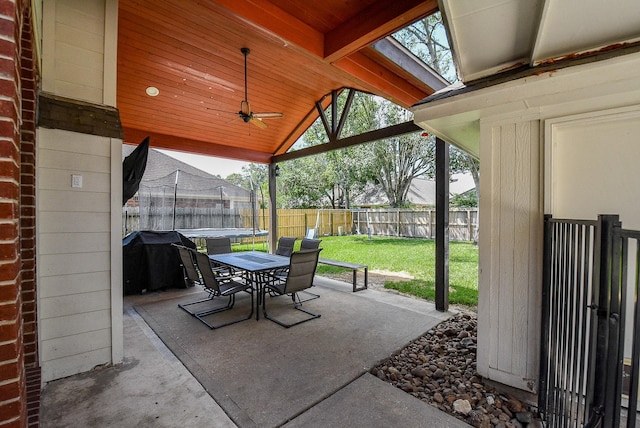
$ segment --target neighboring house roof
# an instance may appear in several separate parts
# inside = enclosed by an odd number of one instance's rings
[[[209,195],[213,198],[219,197],[220,187],[222,187],[224,198],[231,198],[248,199],[250,192],[232,183],[201,170],[154,149],[149,149],[147,164],[140,186],[142,188],[173,188],[178,174],[178,190],[183,194],[190,194]],[[133,151],[136,146],[123,144],[122,149],[122,155],[123,159]]]
[[[436,189],[434,180],[421,179],[417,178],[412,180],[410,188],[408,192],[407,199],[411,204],[422,206],[435,206]],[[371,185],[367,187],[363,193],[352,200],[353,205],[360,206],[376,206],[389,204],[388,199],[380,187]],[[449,192],[451,196],[462,194],[467,192],[475,188],[475,184],[471,174],[452,174],[452,180],[449,184]]]

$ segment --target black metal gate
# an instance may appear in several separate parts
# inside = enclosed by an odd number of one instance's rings
[[[617,215],[600,215],[597,221],[561,220],[546,217],[545,222],[541,357],[538,396],[540,414],[548,427],[635,427],[638,395],[638,374],[640,359],[640,306],[638,295],[640,264],[640,232],[622,229]],[[625,326],[629,330],[625,341]]]

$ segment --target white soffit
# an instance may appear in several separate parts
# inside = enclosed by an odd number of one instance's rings
[[[537,29],[537,18],[540,14],[543,0],[443,0],[442,5],[451,40],[451,44],[461,79],[466,82],[499,72],[520,65],[529,63],[529,57]]]
[[[522,65],[534,65],[576,54],[601,50],[611,46],[640,40],[640,0],[605,1],[601,0],[441,0],[441,8],[449,31],[450,41],[461,79],[468,82]]]

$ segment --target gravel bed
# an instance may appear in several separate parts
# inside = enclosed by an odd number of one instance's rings
[[[441,323],[371,370],[372,374],[423,401],[476,427],[488,428],[495,427],[503,428],[514,427],[543,427],[541,421],[536,418],[536,409],[521,401],[483,384],[481,376],[476,373],[477,325],[477,318],[475,313],[460,313]]]

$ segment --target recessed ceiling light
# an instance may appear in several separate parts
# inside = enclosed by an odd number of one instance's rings
[[[150,86],[146,88],[146,94],[153,97],[159,95],[159,89],[153,86]]]

